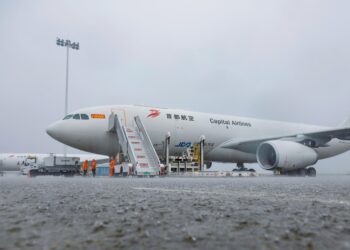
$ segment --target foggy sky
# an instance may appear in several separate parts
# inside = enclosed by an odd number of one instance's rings
[[[286,121],[335,126],[350,115],[349,95],[350,91],[350,29],[349,1],[291,0],[259,1],[206,1],[202,0],[150,1],[19,1],[1,0],[0,5],[0,125],[0,152],[62,152],[62,145],[46,135],[45,129],[49,124],[63,117],[64,111],[65,64],[66,56],[65,48],[56,46],[56,37],[65,38],[80,42],[81,50],[70,52],[70,68],[69,111],[90,106],[113,104],[140,104]],[[319,172],[350,173],[350,152],[331,159],[321,161],[317,164]],[[72,153],[78,151],[69,149]]]

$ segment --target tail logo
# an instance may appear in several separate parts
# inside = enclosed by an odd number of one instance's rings
[[[159,116],[160,115],[160,111],[155,109],[150,109],[150,111],[149,109],[150,113],[147,117],[155,118]]]

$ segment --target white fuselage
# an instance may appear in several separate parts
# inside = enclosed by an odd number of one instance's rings
[[[189,147],[195,143],[199,142],[201,136],[205,136],[205,160],[217,162],[237,162],[241,163],[257,161],[255,152],[248,153],[233,149],[220,147],[221,144],[230,140],[244,140],[285,136],[329,129],[325,127],[301,124],[272,121],[240,117],[187,111],[184,110],[123,105],[115,105],[80,109],[71,114],[84,114],[91,118],[86,120],[70,119],[57,121],[47,129],[48,134],[59,141],[70,146],[89,152],[105,155],[112,156],[116,155],[119,150],[119,144],[117,140],[116,134],[108,133],[108,118],[112,112],[117,114],[118,116],[125,125],[131,125],[134,121],[134,117],[138,115],[144,124],[156,151],[161,155],[164,151],[164,142],[166,136],[169,132],[171,136],[170,145],[170,155],[181,155]],[[321,147],[315,149],[318,154],[319,159],[330,157],[344,152],[350,149],[350,145],[348,141],[334,139],[328,143],[326,147]]]

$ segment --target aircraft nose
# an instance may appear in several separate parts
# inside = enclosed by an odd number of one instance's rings
[[[49,125],[46,130],[47,134],[53,138],[59,141],[61,141],[64,133],[63,125],[61,121],[57,121]]]

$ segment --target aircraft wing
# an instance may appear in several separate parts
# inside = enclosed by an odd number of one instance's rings
[[[275,137],[269,137],[253,139],[235,139],[227,141],[220,145],[220,147],[238,150],[248,153],[256,153],[258,146],[262,143],[266,141],[273,140],[284,140],[293,141],[307,145],[311,147],[327,147],[327,143],[331,140],[336,138],[342,140],[350,140],[350,127],[345,128],[339,128],[323,130],[312,132],[303,133],[291,135]]]

